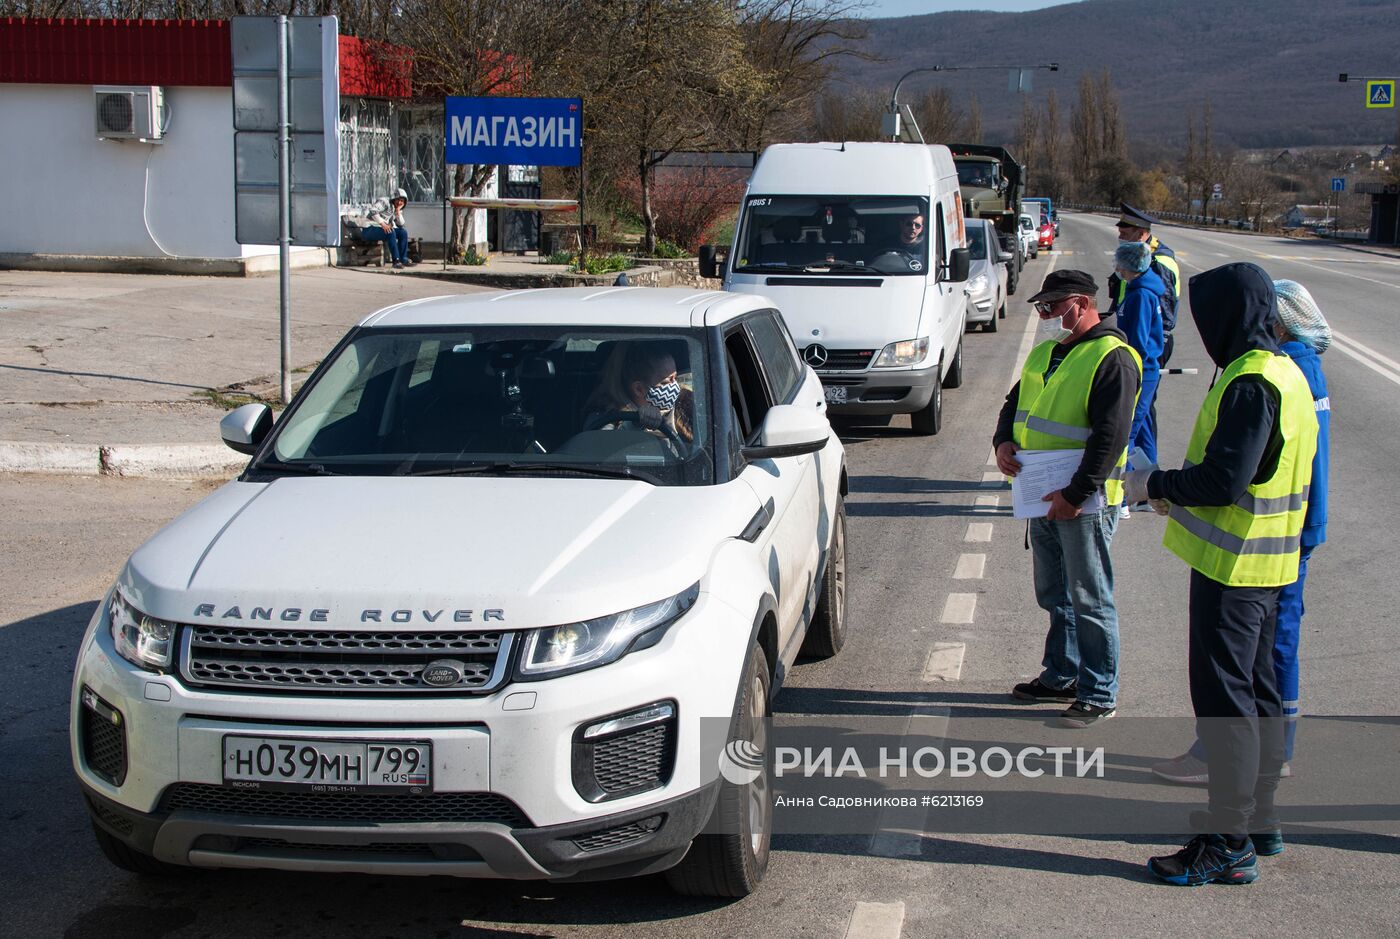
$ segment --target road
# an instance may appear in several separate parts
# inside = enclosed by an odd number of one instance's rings
[[[1143,861],[1166,843],[1147,835],[942,834],[936,816],[895,837],[780,835],[763,889],[737,904],[677,899],[659,879],[571,886],[228,872],[163,882],[131,877],[107,866],[92,843],[68,765],[65,720],[73,651],[93,604],[130,549],[207,489],[193,484],[0,477],[0,503],[8,508],[0,542],[8,575],[0,586],[0,667],[6,683],[0,763],[5,782],[7,835],[0,852],[7,933],[26,936],[125,937],[343,936],[370,937],[642,936],[893,937],[1034,934],[1048,930],[1087,935],[1225,934],[1393,935],[1400,836],[1299,833],[1248,890],[1162,888],[1144,876]],[[776,705],[786,714],[905,716],[936,707],[958,715],[1023,715],[1006,697],[1011,684],[1036,674],[1046,618],[1034,605],[1023,525],[1011,519],[992,479],[984,483],[995,416],[1035,328],[1021,290],[998,334],[966,335],[966,385],[945,395],[945,430],[935,438],[913,437],[902,418],[885,427],[841,426],[850,458],[851,641],[840,657],[795,668]],[[1397,511],[1396,385],[1400,383],[1400,261],[1337,248],[1256,236],[1165,229],[1187,276],[1229,260],[1250,260],[1309,286],[1338,332],[1337,346],[1325,357],[1334,405],[1331,539],[1314,557],[1303,643],[1303,710],[1307,715],[1396,717],[1400,668],[1389,614],[1400,597],[1390,561]],[[1121,719],[1186,716],[1185,568],[1160,548],[1161,520],[1137,515],[1123,522],[1114,541],[1122,631]],[[1199,374],[1167,377],[1161,390],[1162,463],[1178,460],[1212,372],[1183,305],[1173,366],[1196,367]],[[1113,242],[1112,219],[1065,214],[1059,247],[1031,264],[1022,283],[1032,289],[1051,267],[1086,269],[1105,281]],[[1138,766],[1121,783],[1139,800],[1200,801],[1201,792],[1155,785]],[[1300,745],[1299,774],[1325,772]],[[1162,757],[1180,753],[1186,739],[1163,738]],[[1395,806],[1382,803],[1382,817],[1394,831]]]

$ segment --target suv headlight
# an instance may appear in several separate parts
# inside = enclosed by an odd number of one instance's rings
[[[643,648],[659,640],[667,627],[693,606],[698,597],[699,582],[686,590],[669,598],[619,613],[581,622],[532,630],[525,634],[517,675],[522,680],[552,677],[610,663],[636,648]]]
[[[121,656],[138,667],[159,671],[170,668],[172,661],[177,624],[148,616],[130,604],[119,591],[114,589],[108,610],[112,636],[116,649]]]
[[[875,361],[873,367],[877,368],[888,367],[909,366],[919,364],[927,357],[930,341],[927,336],[922,338],[891,343],[885,346]]]

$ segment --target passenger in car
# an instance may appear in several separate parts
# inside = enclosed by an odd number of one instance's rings
[[[674,357],[664,343],[636,341],[617,344],[605,365],[601,382],[589,400],[589,416],[585,422],[585,429],[641,429],[665,437],[674,443],[680,456],[694,440],[693,417],[693,390],[681,386]]]

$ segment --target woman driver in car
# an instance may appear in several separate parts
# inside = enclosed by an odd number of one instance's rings
[[[628,342],[614,352],[605,367],[602,382],[589,401],[589,416],[584,429],[643,429],[672,440],[680,453],[694,440],[693,419],[693,392],[679,384],[675,360],[664,344],[653,342]]]

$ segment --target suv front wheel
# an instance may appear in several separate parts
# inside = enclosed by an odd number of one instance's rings
[[[846,514],[843,497],[838,496],[832,527],[831,541],[825,571],[813,617],[802,645],[802,654],[816,658],[828,658],[837,654],[844,645],[846,634],[847,565],[846,560]]]
[[[771,681],[767,657],[761,646],[755,645],[749,658],[737,717],[730,740],[762,756],[757,776],[743,786],[721,778],[719,797],[709,827],[719,827],[719,833],[705,832],[696,836],[682,862],[665,872],[668,883],[676,892],[691,896],[741,898],[753,892],[764,877],[770,854],[773,816],[772,769],[767,757],[767,730]]]

